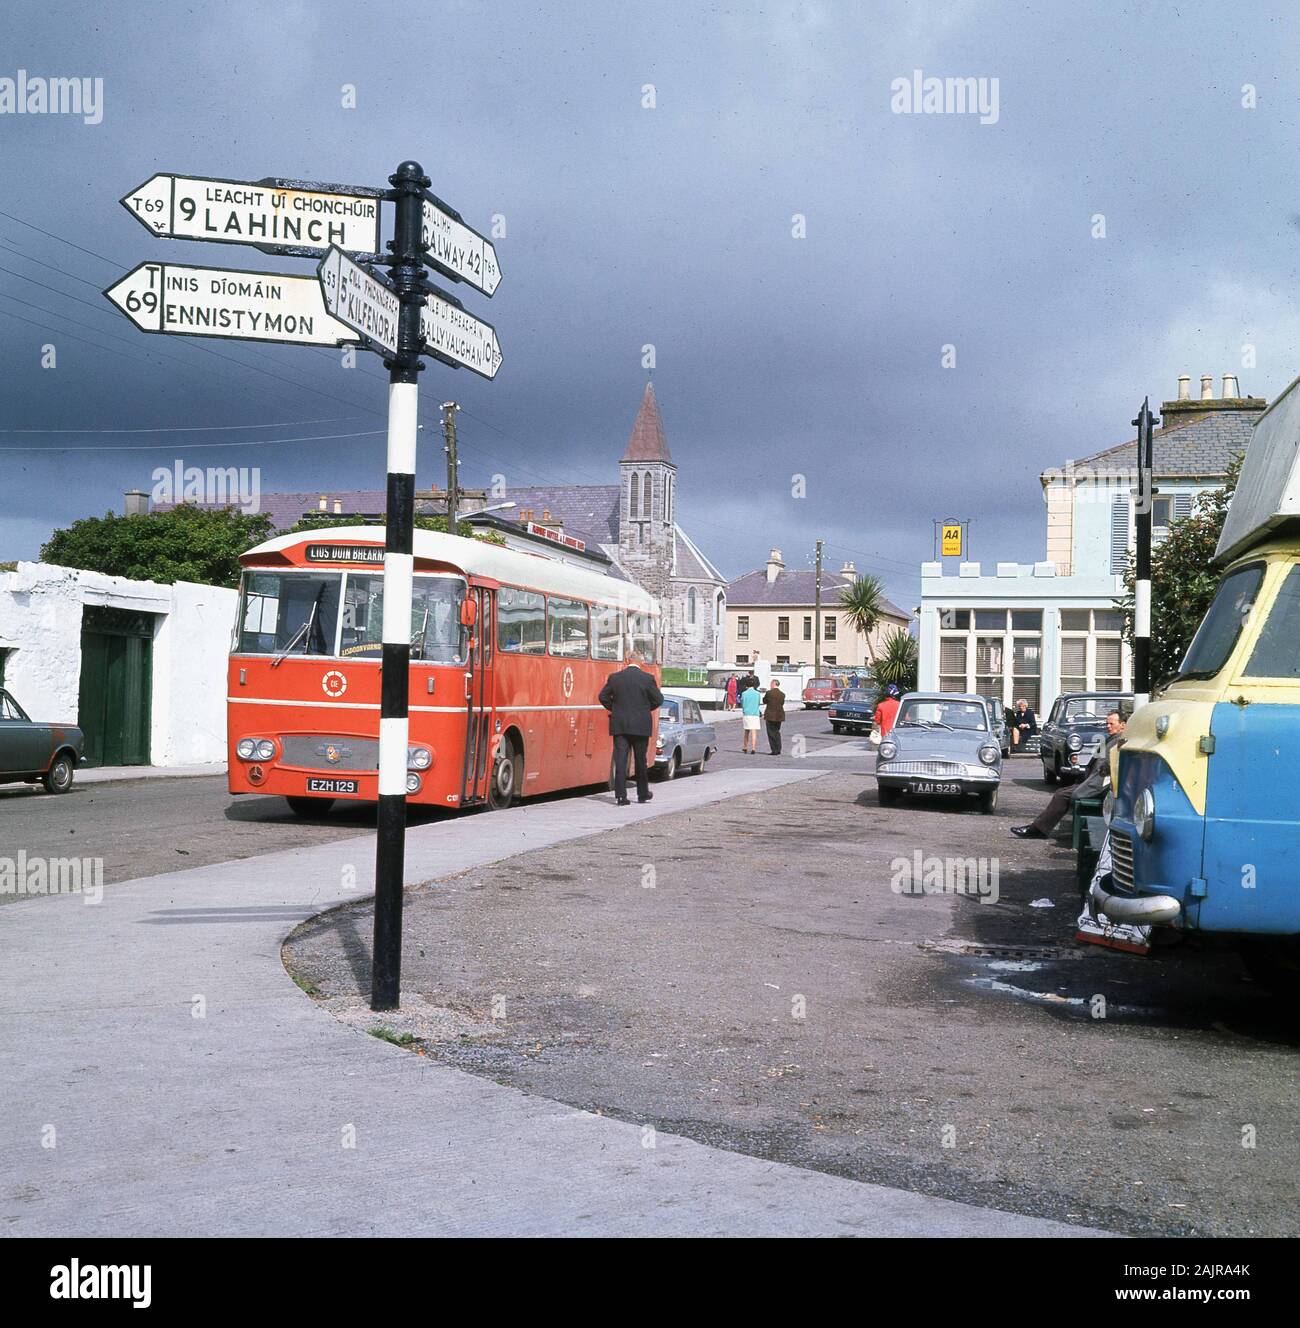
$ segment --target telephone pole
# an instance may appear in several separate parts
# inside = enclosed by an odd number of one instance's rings
[[[1136,707],[1145,704],[1150,698],[1151,682],[1151,570],[1152,512],[1154,492],[1153,457],[1153,418],[1147,397],[1133,423],[1137,430],[1138,478],[1135,509],[1135,540],[1136,544],[1134,602],[1133,683]]]
[[[456,533],[459,494],[458,481],[458,466],[455,415],[460,406],[454,402],[443,402],[443,421],[448,472],[447,485],[447,522],[449,535]]]
[[[814,633],[814,677],[821,677],[821,646],[822,634],[821,618],[822,584],[823,540],[817,539],[816,547],[815,598]]]

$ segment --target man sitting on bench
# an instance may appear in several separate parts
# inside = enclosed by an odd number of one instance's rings
[[[1089,764],[1082,779],[1075,785],[1061,788],[1054,794],[1041,814],[1032,823],[1011,828],[1011,833],[1018,838],[1029,839],[1047,838],[1077,800],[1101,797],[1110,781],[1110,753],[1115,746],[1122,744],[1126,721],[1116,709],[1107,715],[1107,737],[1105,743]]]

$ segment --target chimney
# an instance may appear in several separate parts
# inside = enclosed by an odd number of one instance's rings
[[[1201,388],[1200,395],[1201,400],[1213,400],[1213,375],[1202,375],[1200,379]]]
[[[1177,400],[1182,401],[1190,400],[1190,375],[1183,374],[1178,377],[1178,387]]]
[[[325,513],[328,509],[327,499],[326,495],[320,495],[318,505],[318,510]]]
[[[782,557],[780,549],[773,547],[770,551],[766,567],[767,580],[769,584],[774,582],[785,566]]]
[[[124,492],[124,515],[128,516],[149,514],[149,496],[145,491],[137,490]]]
[[[1226,399],[1235,399],[1239,397],[1239,390],[1236,376],[1232,374],[1224,374],[1222,380],[1222,397]]]
[[[857,574],[854,561],[850,560],[846,560],[840,570],[840,575],[850,579],[856,579]]]

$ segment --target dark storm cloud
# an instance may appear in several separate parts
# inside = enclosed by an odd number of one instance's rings
[[[382,428],[383,372],[374,360],[347,372],[330,352],[141,336],[96,291],[143,259],[308,271],[307,263],[149,237],[115,201],[158,169],[247,179],[275,173],[376,184],[405,156],[421,159],[439,192],[479,227],[505,216],[500,293],[465,302],[498,326],[506,362],[494,384],[432,366],[422,378],[425,421],[452,395],[463,402],[464,480],[610,482],[641,391],[643,344],[656,347],[656,389],[680,475],[682,521],[729,575],[760,565],[772,543],[800,566],[823,536],[832,563],[849,556],[884,573],[892,597],[913,605],[934,517],[971,518],[975,558],[1032,560],[1043,552],[1037,472],[1122,440],[1141,396],[1171,396],[1177,373],[1238,372],[1243,390],[1274,396],[1300,365],[1295,289],[1295,24],[1194,2],[1170,11],[1126,6],[775,4],[767,5],[393,4],[7,5],[1,74],[103,77],[103,123],[61,115],[0,116],[7,185],[2,209],[81,245],[87,254],[0,215],[0,331],[6,370],[0,429],[118,429],[321,421],[264,433],[291,438]],[[262,488],[337,489],[380,485],[382,437],[203,452],[195,441],[243,441],[255,433],[168,434],[159,451],[5,452],[0,557],[32,556],[53,525],[108,507],[170,460],[263,466]],[[891,81],[925,75],[998,79],[998,117],[892,113]],[[138,435],[2,436],[0,444],[106,446],[152,441]],[[440,451],[427,431],[420,481],[439,479]],[[41,345],[57,345],[58,369],[39,369]],[[419,15],[416,40],[397,39],[412,11]],[[1258,369],[1241,367],[1244,343],[1257,346]],[[1257,88],[1258,106],[1242,108],[1243,84]]]

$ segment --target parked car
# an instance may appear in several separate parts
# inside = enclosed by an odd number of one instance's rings
[[[688,697],[666,693],[659,711],[658,732],[654,757],[654,772],[660,780],[674,779],[683,767],[700,774],[717,750],[717,738],[714,726],[703,721],[698,701]]]
[[[0,689],[0,783],[19,782],[34,783],[40,780],[49,792],[59,794],[68,792],[72,786],[75,772],[84,755],[84,734],[77,726],[33,722],[8,691]]]
[[[844,688],[843,679],[828,676],[809,679],[803,690],[802,697],[805,708],[823,708],[828,706],[839,697]]]
[[[990,696],[982,697],[989,705],[992,724],[994,731],[998,734],[999,748],[1004,759],[1009,758],[1012,746],[1011,735],[1011,727],[1005,705],[997,698]]]
[[[1107,714],[1119,708],[1126,716],[1133,710],[1134,698],[1132,694],[1104,692],[1069,692],[1058,697],[1041,729],[1039,754],[1042,762],[1044,782],[1050,783],[1081,778],[1089,763],[1105,741]]]
[[[883,806],[894,806],[902,795],[977,795],[982,813],[992,813],[997,805],[1002,769],[1002,755],[990,717],[987,699],[973,694],[939,693],[909,693],[902,698],[893,729],[879,746],[876,773],[879,803]]]
[[[829,715],[832,731],[836,733],[871,731],[875,706],[875,695],[872,690],[849,687],[843,690],[836,700],[830,705]]]

